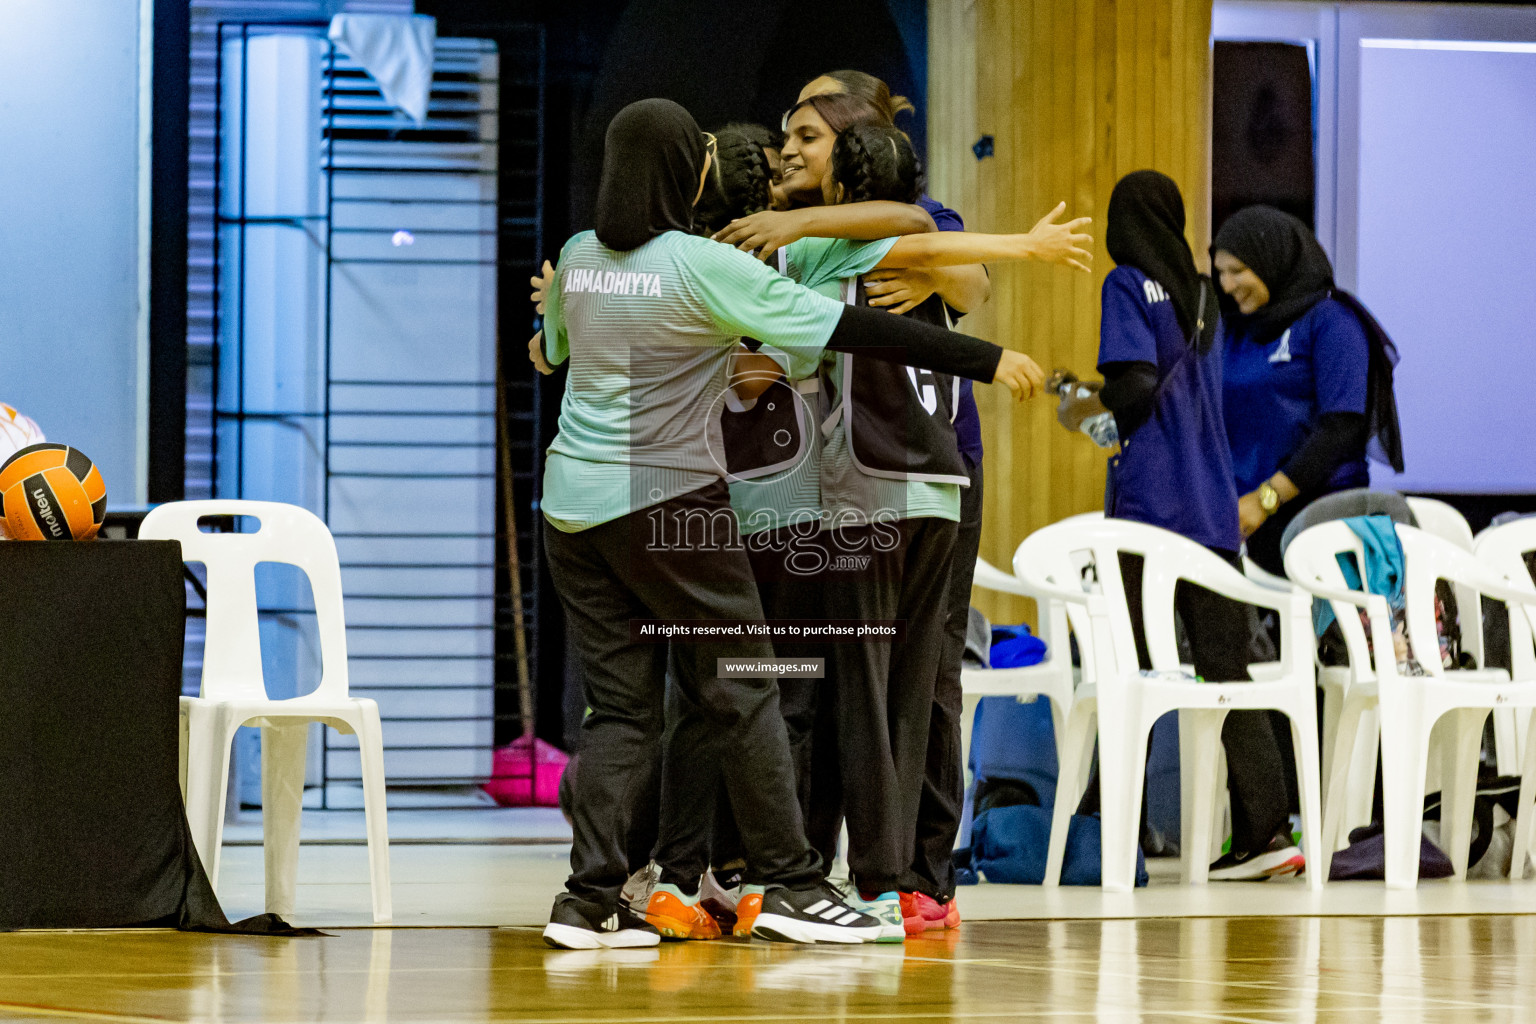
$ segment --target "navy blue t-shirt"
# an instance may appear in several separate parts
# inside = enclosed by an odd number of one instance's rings
[[[1227,434],[1238,492],[1249,493],[1279,470],[1303,442],[1319,415],[1333,412],[1366,413],[1369,343],[1356,314],[1331,297],[1315,305],[1268,345],[1260,345],[1223,328],[1224,372],[1224,404]],[[1340,465],[1325,484],[1328,491],[1368,485],[1369,473],[1364,457]]]
[[[980,465],[983,453],[978,410],[974,399],[971,380],[962,377],[959,381],[959,400],[953,425],[956,434],[958,449],[970,466]],[[944,206],[925,194],[919,198],[918,204],[930,214],[940,231],[964,231],[963,220],[957,212]],[[951,310],[951,315],[957,318],[956,311]]]
[[[1189,346],[1167,292],[1135,267],[1121,266],[1111,271],[1103,285],[1101,335],[1098,363],[1145,362],[1157,367],[1158,386],[1151,415],[1122,444],[1121,452],[1111,463],[1113,503],[1107,514],[1168,529],[1211,548],[1236,552],[1240,543],[1237,500],[1222,414],[1222,351],[1215,343],[1202,355]]]

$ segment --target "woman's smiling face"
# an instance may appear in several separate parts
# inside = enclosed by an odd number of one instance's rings
[[[1218,250],[1213,257],[1213,264],[1220,286],[1235,301],[1242,315],[1251,315],[1270,301],[1270,292],[1264,281],[1249,267],[1226,250]]]
[[[804,203],[819,204],[823,201],[822,195],[823,181],[826,177],[835,135],[813,105],[807,104],[795,110],[786,127],[786,139],[781,152],[782,162],[782,189],[793,200]]]

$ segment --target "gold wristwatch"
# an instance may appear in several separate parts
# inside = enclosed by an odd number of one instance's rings
[[[1273,515],[1278,508],[1280,501],[1278,493],[1271,483],[1265,481],[1259,485],[1257,492],[1260,508],[1268,515]]]

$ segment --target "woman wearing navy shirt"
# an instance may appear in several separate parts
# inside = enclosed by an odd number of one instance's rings
[[[1359,301],[1334,286],[1332,266],[1311,231],[1297,218],[1268,206],[1241,209],[1224,223],[1215,239],[1213,261],[1223,292],[1223,360],[1226,430],[1239,499],[1240,522],[1250,558],[1270,572],[1283,575],[1279,541],[1287,525],[1308,502],[1323,494],[1369,484],[1366,462],[1369,443],[1375,441],[1381,461],[1403,470],[1390,371],[1397,358],[1390,341]]]
[[[1176,183],[1157,171],[1130,173],[1115,186],[1107,209],[1106,248],[1117,265],[1104,281],[1098,367],[1106,382],[1096,396],[1065,401],[1060,418],[1069,427],[1106,408],[1114,414],[1122,452],[1111,462],[1108,515],[1165,528],[1204,545],[1235,566],[1240,566],[1238,500],[1222,415],[1222,351],[1216,343],[1218,311],[1214,284],[1197,270],[1184,233],[1185,209]],[[1277,738],[1266,712],[1229,713],[1222,734],[1228,756],[1233,822],[1232,850],[1211,866],[1211,880],[1272,877],[1300,871],[1305,861],[1290,839],[1282,761]],[[1181,581],[1174,593],[1197,674],[1209,679],[1248,679],[1248,664],[1269,658],[1254,647],[1257,621],[1252,608]],[[1149,665],[1141,612],[1142,558],[1122,554],[1121,571],[1141,664]],[[1097,811],[1098,786],[1091,784],[1078,813]]]

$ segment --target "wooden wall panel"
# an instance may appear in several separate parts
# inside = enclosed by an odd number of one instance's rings
[[[929,174],[931,194],[958,210],[973,231],[1025,231],[1057,202],[1065,199],[1071,214],[1094,217],[1095,262],[1092,276],[1034,264],[993,266],[993,301],[962,321],[962,329],[1029,354],[1047,371],[1064,366],[1084,375],[1092,374],[1098,346],[1099,289],[1112,264],[1102,246],[1105,211],[1114,182],[1129,171],[1154,167],[1178,181],[1189,212],[1190,240],[1203,267],[1209,227],[1209,109],[1211,0],[929,0]],[[1041,398],[1017,407],[1001,387],[977,387],[986,451],[986,497],[982,557],[1007,569],[1015,547],[1031,531],[1072,514],[1101,508],[1106,458],[1084,436],[1068,434],[1054,422],[1055,403]],[[997,621],[1017,621],[1033,612],[1028,603],[977,591],[975,603]],[[970,148],[984,133],[994,136],[995,156],[979,161]]]

